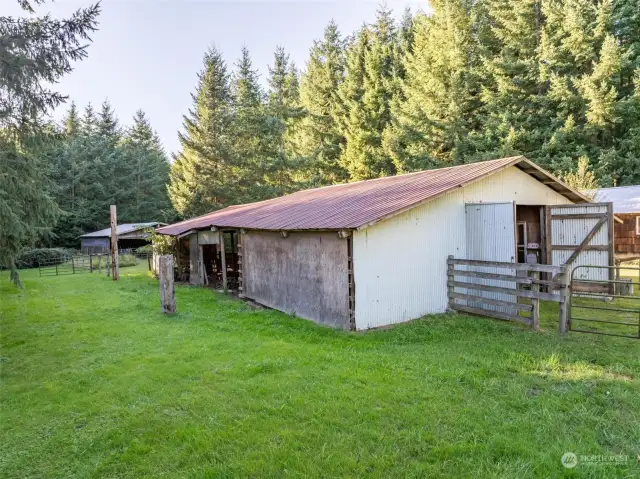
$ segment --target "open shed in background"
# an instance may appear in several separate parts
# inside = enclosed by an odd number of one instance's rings
[[[557,244],[548,208],[590,202],[587,198],[525,158],[520,156],[302,191],[279,198],[245,205],[238,205],[158,229],[159,233],[175,236],[188,243],[190,283],[197,284],[224,282],[228,287],[231,278],[237,278],[238,293],[262,304],[320,323],[344,329],[359,330],[403,322],[431,313],[442,313],[448,309],[447,256],[490,261],[544,263],[556,260],[548,252],[552,245],[579,248],[586,238],[578,234],[563,237],[564,245]]]
[[[148,228],[154,228],[158,226],[164,225],[164,223],[154,222],[146,222],[142,223],[129,223],[117,225],[118,245],[119,249],[134,249],[149,244],[151,235],[143,230]],[[111,228],[105,228],[105,229],[81,235],[81,252],[85,254],[95,254],[99,253],[104,254],[109,252],[111,248],[110,244],[111,232]]]

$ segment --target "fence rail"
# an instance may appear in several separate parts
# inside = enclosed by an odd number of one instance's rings
[[[108,253],[78,253],[74,254],[61,254],[58,256],[40,260],[38,262],[39,276],[57,276],[97,271],[102,273],[103,269],[108,276],[109,274],[111,255]],[[137,251],[133,248],[128,250],[120,250],[119,257],[121,258],[127,255],[135,256],[139,260],[146,260],[148,264],[149,269],[151,269],[151,253],[146,250]]]
[[[559,302],[560,306],[559,318],[561,334],[567,331],[569,292],[569,275],[566,266],[459,259],[449,255],[447,262],[448,266],[448,290],[449,306],[452,310],[523,323],[535,329],[539,328],[539,300]],[[549,279],[540,279],[540,273],[545,273]],[[525,297],[530,303],[520,302]],[[541,291],[542,286],[547,291]]]

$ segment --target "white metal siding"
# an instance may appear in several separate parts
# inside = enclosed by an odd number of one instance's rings
[[[598,222],[599,218],[578,218],[574,219],[553,219],[551,223],[551,236],[553,245],[579,245]],[[610,259],[608,251],[594,251],[590,250],[581,252],[571,264],[571,269],[583,265],[608,266]],[[586,205],[582,207],[561,208],[555,207],[551,209],[552,215],[573,214],[607,213],[607,207],[603,205]],[[609,280],[609,270],[604,268],[580,268],[576,273],[576,279]],[[590,241],[588,245],[609,245],[609,225],[605,223]],[[552,265],[564,265],[574,250],[552,250]]]
[[[551,205],[570,204],[570,201],[517,168],[512,167],[483,179],[394,217],[355,233],[353,239],[354,273],[356,297],[355,305],[356,329],[364,329],[398,323],[417,318],[426,314],[445,312],[447,307],[447,255],[453,255],[459,258],[466,257],[465,203],[514,201],[518,204],[539,205]]]
[[[515,206],[513,202],[507,203],[477,203],[465,205],[466,231],[466,258],[488,261],[515,262]],[[455,281],[469,282],[506,288],[515,288],[515,283],[488,279],[470,278],[460,278]],[[468,294],[515,303],[518,299],[513,295],[484,291],[470,290]],[[482,267],[468,266],[467,270],[491,273],[515,275],[515,270]],[[515,309],[481,303],[483,308],[513,314]],[[474,301],[467,301],[467,305],[473,307],[482,307]],[[459,292],[466,292],[460,287]]]

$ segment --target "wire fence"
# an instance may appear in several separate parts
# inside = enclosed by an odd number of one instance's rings
[[[39,276],[56,276],[97,272],[109,275],[112,261],[110,253],[82,253],[78,251],[73,254],[69,253],[60,253],[59,255],[42,259],[38,261]],[[141,248],[139,249],[127,249],[119,250],[118,254],[119,264],[120,267],[132,266],[145,262],[150,270],[151,266],[152,253],[146,249]]]

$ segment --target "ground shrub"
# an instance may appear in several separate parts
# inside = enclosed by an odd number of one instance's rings
[[[16,266],[20,269],[35,268],[42,264],[54,265],[63,263],[74,254],[74,250],[65,248],[30,248],[22,251],[16,261]]]

